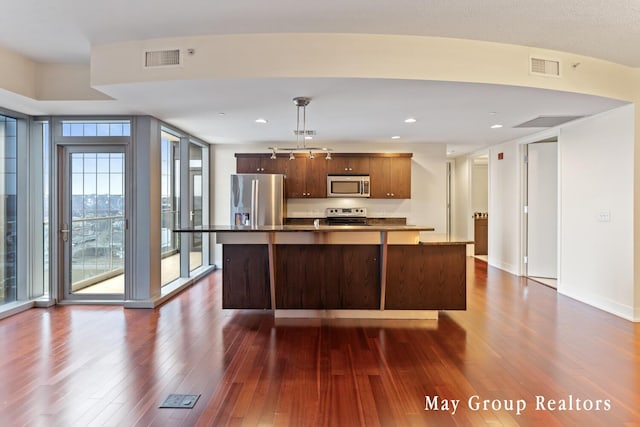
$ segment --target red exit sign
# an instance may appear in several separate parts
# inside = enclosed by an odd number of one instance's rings
[[[504,154],[505,153],[501,152],[499,153],[498,154],[498,160],[503,160],[504,156]]]

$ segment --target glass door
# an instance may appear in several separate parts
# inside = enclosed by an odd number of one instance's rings
[[[189,147],[189,176],[190,180],[189,193],[189,200],[190,226],[194,227],[203,225],[202,221],[203,215],[203,148],[190,142]],[[202,233],[189,233],[190,239],[189,270],[192,271],[202,265]]]
[[[125,230],[126,226],[125,209],[125,156],[124,147],[120,146],[78,147],[63,147],[62,165],[63,181],[60,222],[60,238],[62,242],[64,256],[63,289],[65,299],[120,300],[124,297]]]

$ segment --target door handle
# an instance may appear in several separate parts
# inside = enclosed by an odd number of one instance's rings
[[[60,228],[60,233],[62,233],[62,237],[64,242],[67,242],[70,230],[69,229],[68,224],[65,223],[63,226],[65,228],[61,229]]]

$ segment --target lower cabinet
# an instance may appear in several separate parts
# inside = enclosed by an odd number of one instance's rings
[[[474,221],[474,235],[475,251],[475,255],[488,255],[488,218],[476,218]]]
[[[276,293],[276,308],[281,309],[379,309],[380,301],[380,265],[379,261],[380,247],[376,245],[277,245],[275,259]]]
[[[267,309],[271,309],[269,274],[268,246],[255,244],[250,245],[226,244],[223,247],[223,308]]]
[[[466,310],[466,245],[389,245],[386,280],[385,309],[446,310]]]
[[[379,310],[381,299],[381,266],[380,245],[300,244],[281,244],[274,247],[275,299],[277,309],[320,310],[324,309]],[[387,251],[385,310],[466,310],[466,246],[462,244],[422,245],[389,245]],[[223,244],[223,309],[271,309],[271,303],[268,249],[267,244]]]

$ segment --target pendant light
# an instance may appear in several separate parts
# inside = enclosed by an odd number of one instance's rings
[[[307,147],[306,142],[307,137],[314,135],[315,131],[306,129],[306,107],[309,105],[311,98],[307,97],[296,97],[292,99],[296,107],[296,128],[294,131],[296,138],[296,147],[284,147],[280,148],[276,147],[268,147],[272,152],[271,158],[275,160],[277,152],[281,151],[289,153],[289,160],[295,160],[294,152],[304,152],[308,153],[308,159],[314,159],[315,157],[314,152],[326,152],[326,160],[331,160],[331,148]]]

